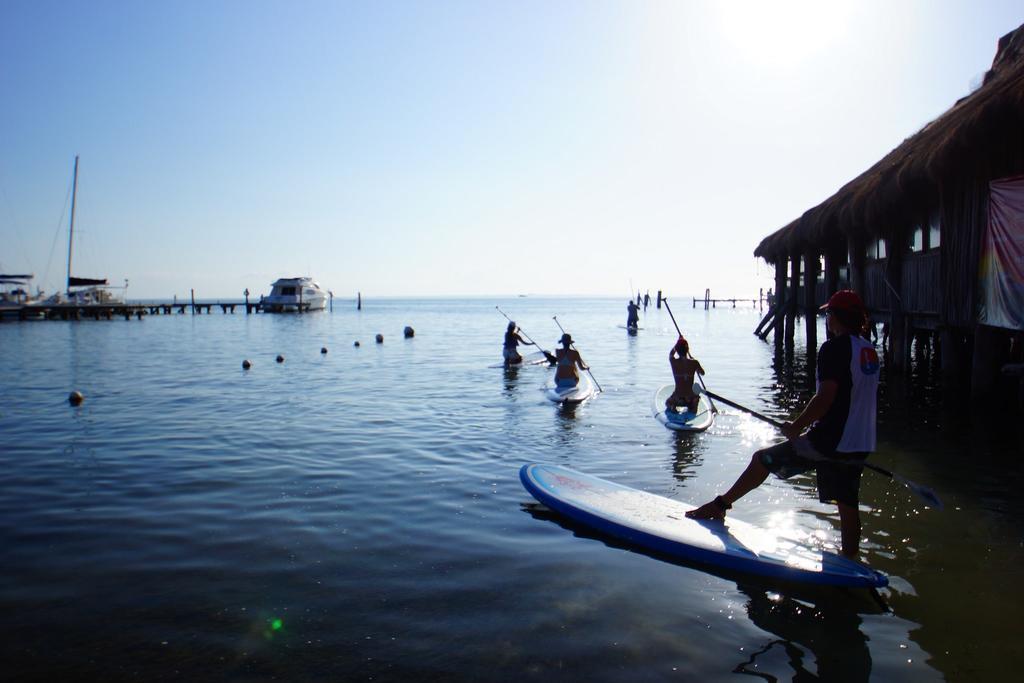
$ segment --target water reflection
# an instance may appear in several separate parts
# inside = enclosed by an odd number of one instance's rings
[[[675,442],[673,465],[673,477],[678,484],[684,484],[687,479],[696,477],[696,468],[701,462],[706,449],[703,435],[696,433],[691,433],[676,431],[671,431]]]
[[[732,672],[761,678],[767,681],[789,680],[802,681],[870,681],[872,661],[867,638],[861,630],[861,614],[882,612],[882,608],[867,592],[835,589],[811,592],[802,599],[781,593],[750,583],[738,583],[737,587],[748,599],[745,605],[748,616],[756,626],[779,637],[766,643],[733,668]],[[790,670],[770,673],[780,652],[784,658],[784,665]]]
[[[517,387],[517,382],[519,370],[519,365],[506,366],[503,371],[504,375],[504,393],[507,397],[511,397],[514,393]]]
[[[750,675],[769,681],[789,680],[804,681],[866,681],[871,679],[872,659],[867,637],[862,629],[862,616],[886,614],[888,609],[877,592],[861,589],[848,589],[765,580],[717,567],[704,566],[661,553],[632,545],[569,519],[538,503],[521,503],[521,509],[536,519],[553,522],[579,538],[597,540],[611,548],[626,550],[677,566],[693,568],[735,583],[736,590],[745,597],[744,607],[752,623],[760,629],[776,636],[749,654],[739,661],[731,665],[732,673]]]

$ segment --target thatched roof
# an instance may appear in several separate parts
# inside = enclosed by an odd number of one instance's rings
[[[863,173],[846,184],[833,195],[792,222],[763,239],[753,253],[771,263],[811,246],[824,252],[831,242],[844,242],[848,235],[860,235],[866,238],[892,236],[923,217],[937,202],[940,185],[968,179],[990,179],[1021,172],[1024,155],[1024,29],[1023,25],[1000,39],[996,56],[980,87],[954,104],[952,108],[910,137]]]

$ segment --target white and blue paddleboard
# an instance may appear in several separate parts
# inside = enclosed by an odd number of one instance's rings
[[[536,351],[526,354],[520,353],[520,361],[511,363],[507,365],[503,362],[487,366],[491,368],[505,368],[509,367],[516,368],[533,365],[539,365],[548,363],[548,360],[542,351]]]
[[[872,588],[887,586],[888,580],[885,575],[859,563],[787,538],[769,529],[761,529],[730,516],[725,520],[693,520],[684,516],[694,506],[588,475],[560,466],[541,464],[526,464],[520,469],[520,479],[527,491],[547,507],[581,524],[646,549],[696,563],[769,578],[810,584]]]
[[[579,382],[574,385],[566,387],[558,387],[553,378],[544,388],[545,397],[550,401],[562,404],[578,404],[590,398],[596,393],[596,389],[592,380],[587,372],[582,372],[580,376]]]
[[[657,420],[669,429],[677,431],[703,431],[709,428],[714,422],[714,414],[711,407],[709,398],[697,382],[693,387],[694,393],[700,397],[696,412],[685,408],[667,409],[665,403],[674,391],[674,384],[665,385],[658,389],[654,396],[652,404],[652,411]]]

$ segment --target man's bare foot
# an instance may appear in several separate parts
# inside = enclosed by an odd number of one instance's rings
[[[724,519],[727,511],[732,506],[723,497],[717,496],[714,500],[702,506],[690,511],[686,512],[685,516],[692,519],[704,519],[717,520]]]

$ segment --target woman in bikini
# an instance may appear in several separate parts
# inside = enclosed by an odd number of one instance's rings
[[[704,370],[698,361],[689,357],[689,345],[685,337],[681,336],[670,351],[669,360],[675,382],[675,389],[671,396],[666,400],[666,409],[675,410],[681,407],[686,407],[691,412],[696,412],[699,402],[699,396],[693,392],[693,386],[695,373],[705,374]]]
[[[503,351],[504,365],[507,367],[517,364],[522,363],[523,358],[519,353],[517,349],[518,344],[529,345],[534,345],[534,343],[526,341],[518,334],[518,330],[515,322],[510,320],[504,338]]]
[[[563,347],[555,350],[556,362],[556,368],[555,379],[556,385],[560,387],[573,386],[579,383],[579,374],[577,368],[588,371],[589,367],[585,364],[577,350],[571,348],[572,342],[571,336],[565,332],[559,340]]]

